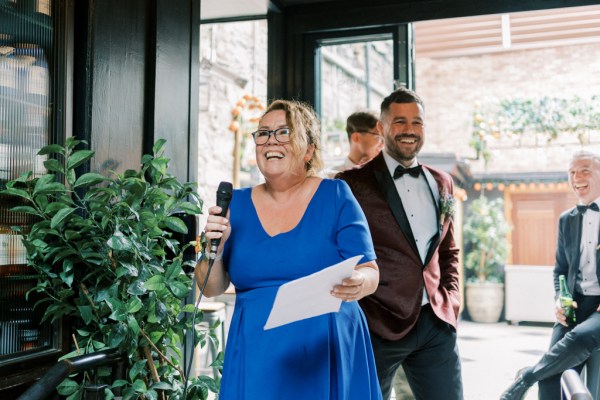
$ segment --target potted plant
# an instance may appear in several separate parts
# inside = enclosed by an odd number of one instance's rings
[[[504,207],[502,198],[490,200],[482,194],[470,204],[468,216],[464,223],[463,236],[466,252],[465,267],[469,274],[466,285],[466,302],[470,317],[477,322],[497,322],[501,314],[504,302],[503,268],[505,264],[509,248],[507,235],[510,230],[510,227],[504,216]]]
[[[183,387],[187,386],[187,399],[207,399],[209,391],[218,392],[218,382],[204,375],[187,381],[182,360],[182,348],[186,331],[192,330],[191,315],[195,308],[193,304],[183,305],[194,282],[185,271],[193,267],[194,261],[186,261],[183,251],[191,243],[180,243],[176,234],[186,234],[187,228],[180,215],[200,213],[202,203],[191,183],[180,183],[167,172],[169,160],[163,156],[165,140],[158,140],[153,148],[153,155],[143,155],[140,170],[131,170],[106,176],[93,172],[77,175],[78,168],[93,158],[93,151],[76,149],[82,142],[70,137],[64,146],[53,144],[40,149],[39,156],[56,155],[44,162],[47,174],[35,177],[29,172],[8,183],[3,193],[19,198],[23,203],[12,210],[31,215],[35,222],[28,231],[20,231],[27,254],[27,263],[38,275],[37,285],[31,291],[47,294],[35,307],[47,306],[44,319],[67,319],[73,328],[73,351],[67,357],[114,348],[127,356],[125,378],[106,383],[103,398],[112,399],[120,392],[123,399],[184,399]],[[59,394],[71,399],[79,399],[87,379],[69,378],[58,387]],[[207,330],[194,326],[195,342],[217,341],[212,329]],[[100,381],[106,379],[107,371],[101,367],[93,379]]]

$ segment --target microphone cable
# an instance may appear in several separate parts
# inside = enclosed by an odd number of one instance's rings
[[[195,304],[195,308],[192,317],[191,329],[192,331],[192,347],[189,361],[184,372],[185,372],[185,382],[183,392],[183,400],[187,399],[187,390],[191,368],[193,361],[195,353],[195,349],[197,344],[196,341],[195,320],[198,313],[199,307],[200,302],[203,296],[204,291],[208,281],[209,276],[216,258],[209,257],[207,271],[204,280],[200,289],[198,297]],[[192,281],[192,285],[196,283],[195,273]],[[204,254],[200,252],[201,258],[197,261],[201,261],[203,257],[204,259]],[[197,238],[197,243],[200,243],[200,235]]]
[[[187,396],[187,388],[189,380],[189,376],[194,356],[196,344],[195,338],[196,334],[195,327],[195,322],[200,303],[212,269],[213,265],[216,260],[216,253],[221,240],[221,238],[210,240],[210,250],[208,258],[208,266],[202,286],[200,288],[200,292],[195,307],[192,318],[192,350],[189,362],[185,371],[185,381],[183,393],[183,399],[185,400]],[[220,182],[216,194],[216,205],[221,208],[220,216],[225,217],[229,208],[230,202],[232,198],[233,186],[231,182]],[[196,253],[200,252],[201,246],[201,238],[197,235],[196,248]],[[195,283],[195,273],[194,275],[193,283]],[[198,261],[202,261],[201,257]],[[203,258],[205,253],[202,253]]]

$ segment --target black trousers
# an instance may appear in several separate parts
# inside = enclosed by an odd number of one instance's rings
[[[574,369],[580,372],[585,362],[594,350],[600,347],[600,313],[596,312],[600,301],[600,296],[586,296],[575,294],[575,299],[578,305],[576,312],[577,325],[571,328],[557,323],[554,325],[549,349],[538,363],[532,369],[533,378],[538,382],[538,398],[542,400],[561,400],[560,376],[566,369]],[[523,377],[528,380],[528,376]]]
[[[402,364],[415,399],[420,400],[463,400],[463,392],[460,360],[457,345],[457,337],[454,328],[438,318],[427,303],[422,309],[417,323],[407,336],[397,341],[386,340],[371,332],[371,338],[373,346],[379,381],[382,391],[384,400],[388,400],[391,395],[393,380],[396,371]]]

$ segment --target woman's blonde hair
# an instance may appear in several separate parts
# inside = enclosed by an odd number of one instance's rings
[[[287,124],[290,131],[290,142],[292,153],[295,159],[293,162],[304,163],[308,176],[316,175],[324,166],[321,155],[320,134],[320,124],[315,112],[310,105],[298,101],[282,100],[274,100],[267,108],[263,116],[272,111],[279,110],[284,110]],[[310,145],[314,145],[314,150],[310,160],[305,161],[304,157]]]

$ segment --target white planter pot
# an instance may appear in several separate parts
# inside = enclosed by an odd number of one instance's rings
[[[504,283],[480,282],[468,282],[466,285],[466,301],[469,314],[473,321],[477,322],[490,323],[498,322],[501,314],[504,302]]]

